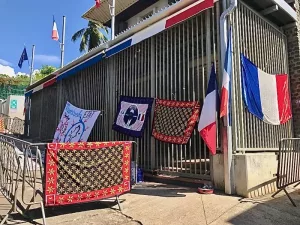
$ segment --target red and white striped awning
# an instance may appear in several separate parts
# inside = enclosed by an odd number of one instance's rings
[[[104,24],[111,20],[111,17],[109,5],[112,1],[110,0],[101,0],[101,2],[100,7],[96,8],[95,5],[91,8],[85,13],[83,14],[82,18],[86,19],[91,21],[100,22],[103,24]],[[139,1],[140,0],[116,0],[116,4],[115,13],[117,15],[119,14],[131,6],[135,3]]]

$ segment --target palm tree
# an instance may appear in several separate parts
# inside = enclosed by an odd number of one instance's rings
[[[109,33],[107,27],[102,24],[97,23],[90,21],[88,23],[88,27],[80,30],[75,33],[72,37],[72,41],[74,42],[80,38],[81,38],[81,41],[79,50],[80,52],[87,51],[88,51],[98,46],[102,43],[107,41],[107,36],[104,35]],[[101,28],[102,32],[100,30]]]

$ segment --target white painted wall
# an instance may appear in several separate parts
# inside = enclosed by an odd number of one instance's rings
[[[273,175],[277,173],[277,157],[275,153],[248,153],[246,154],[236,154],[233,156],[234,166],[234,179],[235,194],[242,196],[247,198],[252,197],[262,196],[268,194],[273,193],[277,190],[276,185],[276,177]],[[223,157],[222,153],[217,155],[213,156],[213,175],[214,187],[220,190],[224,190],[225,187],[224,182],[224,168]]]
[[[25,96],[23,96],[11,95],[10,97],[9,95],[5,103],[4,108],[4,114],[5,114],[12,118],[17,117],[23,120],[25,119],[24,115],[23,114],[24,110],[24,106]],[[12,109],[10,106],[12,105],[10,105],[13,100],[17,101],[17,107],[16,109]]]
[[[126,21],[128,25],[128,27],[130,27],[136,24],[140,21],[143,16],[149,13],[154,10],[158,11],[158,10],[163,8],[167,6],[168,6],[168,0],[161,0],[147,8],[134,16],[128,20]]]

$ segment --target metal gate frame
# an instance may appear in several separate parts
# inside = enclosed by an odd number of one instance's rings
[[[56,99],[56,103],[43,104],[52,96],[49,87],[32,95],[31,117],[39,121],[31,121],[31,133],[44,140],[51,139],[55,128],[43,123],[40,112],[47,112],[51,117],[51,123],[57,124],[67,100],[76,106],[88,109],[97,109],[103,112],[102,116],[98,119],[91,134],[90,141],[126,140],[138,142],[139,157],[138,162],[145,170],[151,171],[157,169],[166,174],[211,180],[211,156],[196,130],[187,146],[181,146],[159,142],[151,136],[151,124],[148,123],[142,139],[135,139],[116,132],[111,129],[120,95],[125,95],[183,100],[198,100],[202,103],[205,96],[211,66],[211,62],[215,62],[220,84],[222,77],[222,72],[220,62],[220,48],[219,21],[221,9],[221,2],[217,1],[214,8],[209,9],[190,19],[150,38],[90,67],[79,72],[68,78],[58,82],[55,86],[56,90],[52,92],[57,95],[51,99]],[[282,32],[243,3],[239,2],[238,9],[231,15],[230,20],[233,25],[233,45],[234,49],[233,76],[233,139],[233,148],[235,152],[258,151],[277,151],[278,140],[292,135],[292,122],[280,126],[274,127],[265,124],[252,116],[244,109],[241,94],[240,62],[238,53],[244,52],[260,67],[270,73],[275,72],[288,72],[286,54],[286,38]],[[251,40],[259,38],[263,41],[262,49],[258,49]],[[252,133],[261,128],[263,134],[258,138],[254,135],[247,137],[247,133]],[[274,54],[280,56],[280,60],[274,60],[268,63]],[[278,137],[268,138],[278,133]],[[273,49],[277,45],[282,47]]]
[[[247,56],[259,67],[268,73],[288,73],[288,61],[286,53],[287,49],[287,40],[285,34],[275,25],[260,15],[254,10],[241,1],[238,1],[238,7],[230,17],[230,24],[232,24],[233,42],[233,68],[232,109],[232,120],[233,138],[233,151],[238,152],[247,153],[245,152],[278,151],[279,141],[283,138],[287,138],[292,137],[293,133],[292,128],[292,120],[283,125],[277,126],[269,125],[258,119],[248,112],[244,106],[242,95],[240,61],[240,53],[243,53]],[[252,40],[261,40],[259,42]]]
[[[57,123],[67,101],[81,108],[102,110],[103,114],[97,121],[90,137],[90,141],[129,140],[138,142],[139,164],[147,171],[159,169],[162,173],[211,180],[210,166],[210,155],[206,147],[195,129],[190,142],[187,146],[181,146],[159,142],[151,136],[151,122],[147,124],[143,138],[139,139],[132,138],[116,132],[111,129],[120,95],[161,98],[191,101],[198,100],[202,103],[206,93],[207,84],[211,68],[211,63],[214,62],[218,71],[220,71],[219,55],[219,20],[221,9],[221,3],[216,2],[214,8],[206,10],[198,15],[176,26],[158,34],[111,57],[77,73],[77,74],[55,84],[57,104],[50,103],[51,91],[47,88],[32,95],[31,117],[38,120],[31,122],[31,133],[43,140],[50,140],[55,128],[46,123],[42,124],[44,120],[40,114],[44,112],[51,113],[51,121]],[[32,107],[41,106],[39,112]],[[47,100],[49,104],[44,104]]]

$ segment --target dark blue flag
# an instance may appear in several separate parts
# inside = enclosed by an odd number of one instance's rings
[[[154,99],[152,98],[144,98],[136,97],[120,96],[120,102],[118,106],[117,113],[114,124],[113,125],[113,129],[119,132],[135,137],[142,137],[145,126],[148,119],[150,115],[152,106]]]
[[[22,68],[22,65],[24,61],[28,60],[28,56],[27,53],[26,48],[25,46],[21,56],[18,64],[19,68]]]

